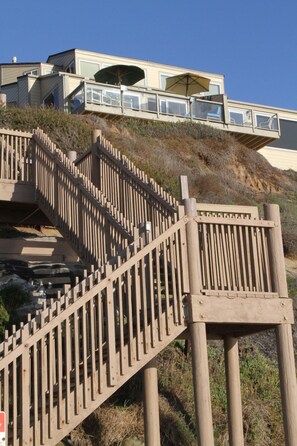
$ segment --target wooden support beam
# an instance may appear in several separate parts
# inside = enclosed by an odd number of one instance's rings
[[[229,446],[244,446],[243,424],[241,394],[239,361],[238,342],[236,338],[229,336],[224,339],[225,363],[228,410]]]
[[[182,203],[185,199],[189,199],[189,194],[188,181],[188,177],[184,175],[181,175],[179,178],[180,195]]]
[[[292,333],[290,324],[278,325],[276,329],[278,357],[283,414],[283,418],[286,446],[297,446],[297,393],[296,374]],[[281,227],[279,211],[279,206],[270,204],[264,206],[264,215],[267,220],[271,220],[275,222],[275,226],[270,232],[269,244],[270,250],[270,259],[273,276],[273,284],[280,297],[286,297],[288,296],[284,258],[281,231]]]
[[[198,441],[199,446],[214,446],[213,425],[212,420],[211,401],[208,362],[207,345],[206,328],[206,324],[201,322],[194,322],[189,325],[191,335],[192,349],[192,366],[194,390],[195,409]],[[190,219],[187,224],[186,230],[187,238],[188,261],[189,271],[190,294],[199,294],[201,290],[201,283],[199,263],[199,246],[197,224],[193,218],[197,215],[195,199],[185,199],[185,213]]]
[[[286,324],[277,327],[276,330],[278,355],[278,359],[280,378],[282,405],[284,425],[286,446],[297,446],[297,397],[296,374],[293,343],[292,336],[291,325]]]
[[[241,297],[225,297],[223,292],[218,296],[212,296],[192,295],[187,297],[186,306],[186,312],[187,322],[198,322],[228,324],[269,324],[274,326],[278,324],[293,323],[294,319],[293,308],[291,299],[285,298],[256,297],[244,297],[244,292]]]
[[[100,160],[98,156],[98,141],[99,141],[102,134],[101,130],[97,129],[94,129],[92,133],[92,143],[91,154],[92,158],[91,165],[91,180],[94,185],[99,189],[101,189],[101,185],[100,166]]]
[[[145,366],[143,370],[144,384],[144,398],[143,402],[144,406],[144,419],[145,441],[145,446],[160,446],[160,431],[159,410],[158,387],[158,383],[157,368],[156,359],[154,358]]]

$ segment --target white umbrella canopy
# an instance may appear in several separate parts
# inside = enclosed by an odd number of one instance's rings
[[[166,86],[165,90],[171,92],[181,95],[186,96],[191,96],[197,93],[209,91],[209,87],[210,79],[190,72],[186,72],[181,74],[166,78]]]

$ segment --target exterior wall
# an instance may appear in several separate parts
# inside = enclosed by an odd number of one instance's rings
[[[50,76],[46,76],[42,77],[41,82],[41,103],[47,95],[51,93],[57,85],[58,83],[58,76],[56,75],[48,75]]]
[[[268,160],[271,165],[277,168],[284,170],[291,169],[297,171],[297,151],[289,150],[282,149],[272,148],[266,146],[258,151],[262,155]]]
[[[52,55],[49,56],[47,61],[48,63],[60,66],[63,69],[60,71],[65,71],[65,70],[71,62],[75,60],[75,50],[68,50],[70,51],[65,51],[65,52]]]
[[[146,74],[145,79],[136,85],[158,89],[161,87],[160,82],[160,74],[175,75],[183,72],[190,71],[209,78],[215,83],[219,83],[221,87],[221,93],[224,94],[224,76],[217,74],[199,71],[187,68],[176,67],[152,62],[142,61],[142,60],[119,57],[79,50],[75,50],[76,72],[77,74],[82,75],[80,68],[80,61],[88,61],[100,64],[100,68],[99,69],[109,65],[120,64],[125,64],[136,65],[143,69]]]
[[[52,64],[42,63],[41,66],[41,76],[47,75],[54,72],[55,71],[57,71],[57,67],[54,67],[56,66]]]
[[[38,64],[14,64],[0,65],[0,85],[3,85],[12,83],[17,81],[17,77],[22,76],[25,72],[37,69],[39,74],[40,74],[40,64],[36,63]]]
[[[229,109],[233,107],[251,108],[256,112],[272,114],[274,113],[278,115],[280,130],[280,139],[276,140],[268,145],[260,149],[258,152],[264,156],[270,163],[273,166],[283,170],[290,169],[297,170],[297,111],[261,105],[229,100],[228,103]],[[290,122],[292,128],[288,129]],[[285,133],[282,136],[282,131],[284,132],[285,129]],[[285,123],[289,123],[286,127]]]
[[[13,83],[13,84],[6,85],[1,87],[1,93],[2,93],[6,94],[7,98],[7,105],[13,105],[11,104],[17,105],[18,103],[18,85],[17,83]]]
[[[28,77],[29,99],[29,102],[31,106],[40,106],[41,101],[40,90],[40,79],[35,77],[29,76]]]
[[[29,105],[29,93],[28,76],[24,76],[18,79],[18,104],[20,107],[24,107]]]
[[[79,86],[82,80],[80,77],[68,75],[65,75],[65,97],[67,96]]]

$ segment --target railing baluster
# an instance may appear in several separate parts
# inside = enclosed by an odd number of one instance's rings
[[[21,357],[21,384],[20,393],[22,401],[21,408],[21,427],[22,445],[26,446],[30,444],[30,406],[31,408],[30,393],[31,370],[30,363],[30,352],[29,345],[25,343],[28,341],[29,335],[29,328],[27,323],[23,328],[21,332],[21,342],[24,347],[24,351]],[[6,409],[8,414],[8,407],[7,409]]]

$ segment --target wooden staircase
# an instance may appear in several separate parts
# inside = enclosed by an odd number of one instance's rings
[[[207,355],[207,337],[225,340],[229,413],[230,446],[243,446],[239,371],[236,353],[238,336],[273,327],[277,329],[286,440],[286,446],[297,446],[297,395],[293,347],[288,344],[293,317],[292,304],[286,289],[279,216],[275,206],[266,207],[264,219],[260,219],[256,208],[197,204],[194,199],[185,199],[185,207],[181,206],[155,183],[149,179],[99,135],[90,149],[77,160],[75,166],[39,129],[25,139],[16,132],[0,130],[1,180],[23,183],[23,169],[29,170],[25,181],[34,185],[38,205],[69,242],[87,265],[96,264],[96,270],[54,302],[50,302],[17,330],[13,329],[0,346],[0,409],[5,412],[9,446],[55,445],[130,378],[152,360],[169,342],[182,335],[191,335],[192,343],[196,416],[200,446],[214,446],[213,438]],[[141,236],[137,227],[149,220],[152,229]],[[157,446],[158,441],[148,439],[147,446]]]

